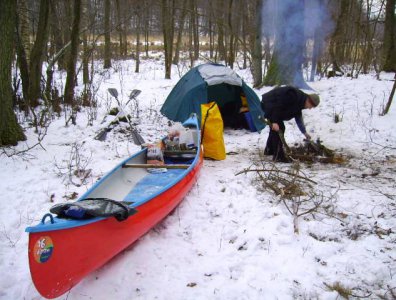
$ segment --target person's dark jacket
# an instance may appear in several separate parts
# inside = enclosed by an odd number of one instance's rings
[[[308,95],[296,88],[289,86],[284,86],[282,87],[278,87],[262,95],[261,107],[263,108],[265,118],[269,119],[273,123],[278,123],[289,120],[295,118],[297,124],[301,132],[305,135],[306,131],[302,116],[302,109],[304,109],[306,98],[307,100]]]

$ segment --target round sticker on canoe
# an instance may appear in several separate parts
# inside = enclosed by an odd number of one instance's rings
[[[43,236],[38,239],[34,247],[33,253],[35,260],[39,263],[43,263],[47,262],[50,258],[53,252],[54,246],[52,240],[49,236]]]

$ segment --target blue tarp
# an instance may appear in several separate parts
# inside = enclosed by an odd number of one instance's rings
[[[193,68],[185,74],[171,91],[161,109],[161,113],[171,120],[181,122],[185,121],[189,117],[191,113],[196,113],[201,121],[201,104],[216,101],[221,108],[226,103],[236,101],[240,101],[240,95],[242,91],[245,95],[247,100],[250,113],[256,129],[260,132],[265,126],[259,117],[263,114],[260,104],[260,101],[256,93],[234,72],[230,69],[222,65],[214,64],[205,64]],[[217,84],[211,85],[210,77],[205,80],[201,75],[200,68],[209,69],[215,76]],[[229,84],[227,79],[230,75],[232,72],[233,82],[237,78],[241,86]],[[221,84],[218,79],[224,76],[224,80]]]

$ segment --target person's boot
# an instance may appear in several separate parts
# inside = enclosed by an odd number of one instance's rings
[[[273,156],[273,160],[274,162],[291,163],[292,161],[283,151],[282,152],[278,152],[278,154]]]
[[[274,155],[274,152],[268,147],[266,147],[264,151],[264,155]]]

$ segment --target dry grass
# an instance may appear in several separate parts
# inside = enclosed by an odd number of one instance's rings
[[[329,291],[335,291],[342,297],[346,299],[349,299],[352,295],[352,290],[344,286],[339,282],[336,282],[332,284],[323,283]]]

